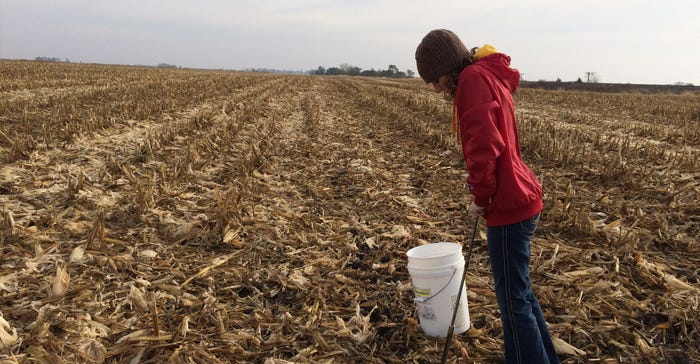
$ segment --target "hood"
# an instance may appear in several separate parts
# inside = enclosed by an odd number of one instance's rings
[[[520,72],[516,69],[511,68],[510,65],[511,58],[503,53],[497,53],[495,49],[489,45],[485,45],[477,50],[475,55],[476,55],[478,59],[473,65],[477,65],[486,69],[498,77],[507,88],[513,93],[515,92],[519,84],[520,78]]]

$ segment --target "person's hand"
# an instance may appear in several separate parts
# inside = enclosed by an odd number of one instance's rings
[[[483,216],[483,215],[485,211],[485,209],[486,208],[477,206],[474,202],[471,202],[469,209],[470,214],[475,217]]]

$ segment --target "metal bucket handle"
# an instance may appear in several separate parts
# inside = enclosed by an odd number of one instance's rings
[[[449,286],[457,271],[457,268],[455,267],[448,281],[439,291],[434,294],[430,296],[425,298],[421,297],[414,297],[414,302],[416,302],[423,303],[428,301],[438,295],[446,288]]]

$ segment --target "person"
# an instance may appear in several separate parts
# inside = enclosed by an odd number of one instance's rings
[[[491,44],[469,50],[455,33],[445,29],[437,29],[429,32],[418,45],[415,55],[419,75],[427,83],[431,84],[436,92],[444,93],[453,100],[452,130],[460,141],[468,173],[467,182],[472,199],[468,212],[475,216],[482,216],[486,219],[489,260],[492,270],[503,330],[505,359],[506,363],[522,363],[553,364],[559,361],[540,306],[533,292],[529,272],[531,238],[537,226],[543,205],[541,184],[522,159],[518,137],[513,97],[520,80],[520,72],[510,67],[510,57],[497,51]]]

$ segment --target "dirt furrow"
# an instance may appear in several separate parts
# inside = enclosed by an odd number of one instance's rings
[[[60,66],[34,68],[0,63],[2,69],[20,72],[15,79],[0,81],[3,96],[29,137],[26,147],[17,138],[4,140],[2,153],[14,148],[16,162],[5,160],[0,175],[0,313],[18,339],[0,350],[0,361],[39,362],[306,362],[418,363],[438,361],[445,341],[422,334],[416,318],[405,251],[417,245],[441,241],[464,242],[469,228],[467,174],[457,142],[449,132],[450,105],[420,80],[391,80],[350,77],[294,76],[90,67],[83,73]],[[693,108],[680,102],[693,97],[601,97],[591,93],[523,92],[520,134],[524,157],[544,184],[545,211],[532,245],[532,281],[553,335],[586,352],[562,357],[565,362],[689,362],[698,356],[697,297],[697,176],[688,157],[671,155],[682,142],[663,139],[682,132],[680,117]],[[467,279],[472,329],[454,339],[451,357],[464,362],[501,362],[502,336],[481,223]],[[57,110],[42,104],[53,91],[39,88],[26,99],[32,110],[23,111],[9,97],[27,87],[68,87],[57,94],[87,85],[133,85],[106,99],[101,109],[113,116],[145,113],[148,117],[117,117],[106,124],[78,104],[96,105],[90,94],[63,98],[72,104]],[[34,116],[47,112],[81,111],[73,128],[100,126],[89,132],[79,132],[59,145],[30,137],[42,134]],[[617,126],[608,114],[627,101],[639,107],[639,100],[651,103],[619,114],[640,121]],[[672,117],[679,130],[663,131],[643,124],[655,118],[642,110]],[[594,112],[579,125],[569,112],[551,107],[558,104]],[[178,106],[163,112],[159,95],[146,90],[147,85]],[[668,150],[662,155],[649,148],[657,141]],[[57,129],[66,118],[45,120]],[[471,357],[462,361],[462,349]]]

